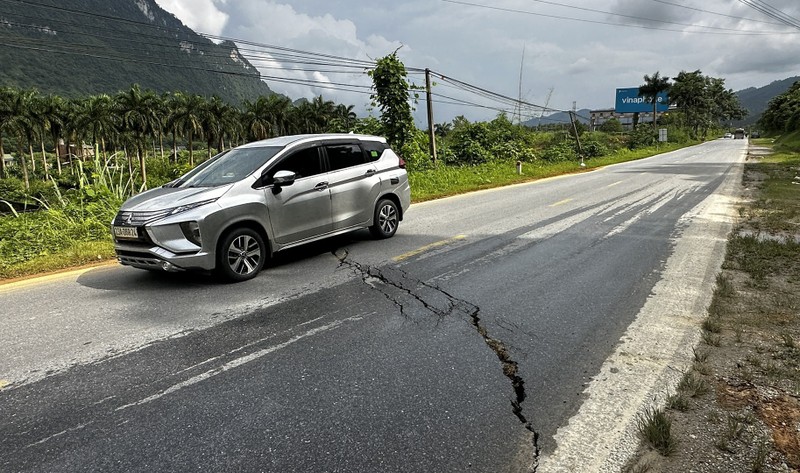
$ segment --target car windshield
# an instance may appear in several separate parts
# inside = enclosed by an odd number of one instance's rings
[[[253,173],[285,147],[279,146],[247,148],[234,149],[216,156],[207,161],[185,175],[178,182],[176,187],[213,187],[232,183],[240,180]]]

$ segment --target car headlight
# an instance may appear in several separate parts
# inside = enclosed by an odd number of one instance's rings
[[[170,211],[169,215],[173,215],[193,209],[214,202],[218,199],[214,198],[216,199],[211,199],[197,202],[180,206],[175,208]]]

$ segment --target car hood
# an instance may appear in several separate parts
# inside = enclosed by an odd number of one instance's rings
[[[224,186],[212,187],[181,188],[161,187],[149,190],[136,195],[127,200],[121,207],[120,211],[155,211],[169,209],[180,206],[218,198],[225,194],[234,184],[229,184]]]

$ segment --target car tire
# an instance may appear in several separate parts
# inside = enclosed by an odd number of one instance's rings
[[[387,199],[380,199],[375,207],[373,224],[369,230],[376,239],[384,239],[392,237],[396,233],[399,222],[399,213],[398,208],[394,201]]]
[[[267,248],[263,238],[259,233],[249,228],[241,227],[227,233],[219,246],[217,253],[216,272],[223,280],[234,282],[238,282],[251,279],[257,275],[263,267],[267,256]]]

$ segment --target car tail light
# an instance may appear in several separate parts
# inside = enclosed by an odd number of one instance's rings
[[[399,160],[399,168],[404,169],[406,168],[406,162],[402,157],[398,156]]]

